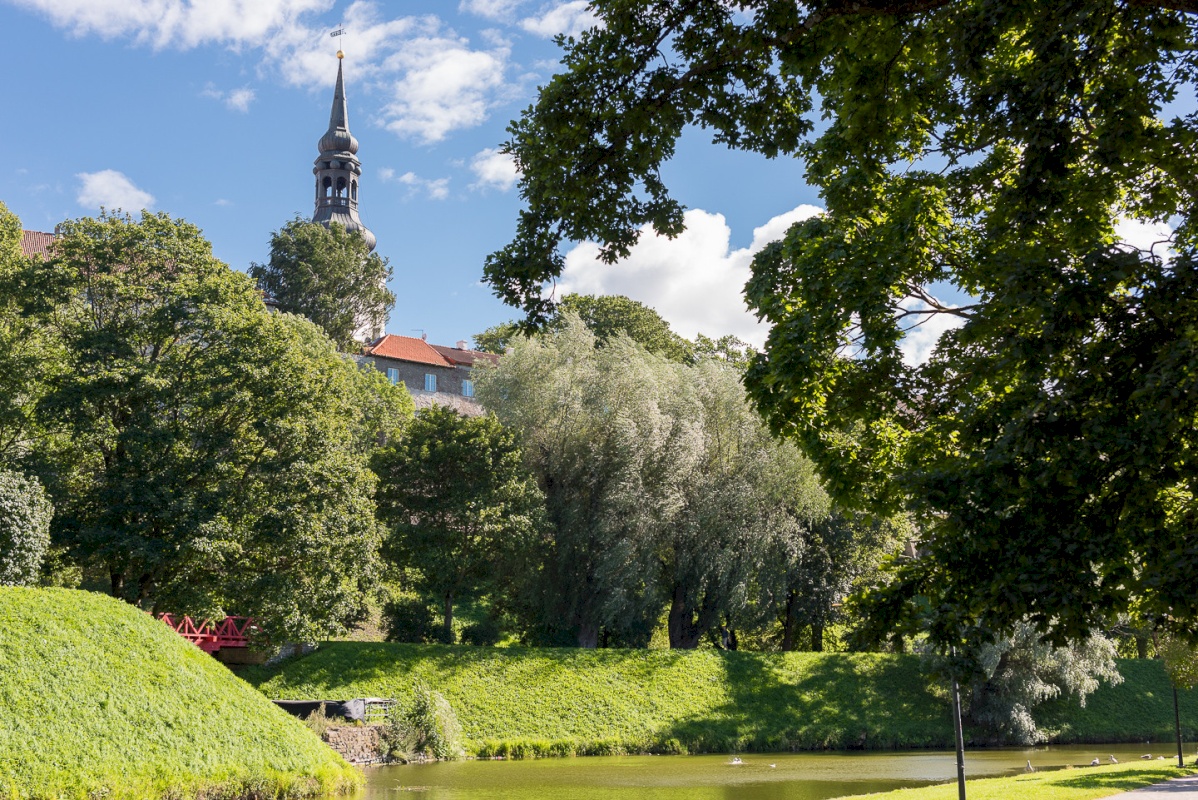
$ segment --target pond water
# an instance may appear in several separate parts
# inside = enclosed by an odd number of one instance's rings
[[[470,761],[367,768],[367,788],[359,800],[396,800],[413,794],[431,800],[590,800],[616,798],[668,800],[818,800],[956,780],[955,757],[952,751],[842,752],[787,754],[741,754],[742,764],[734,764],[728,755],[595,757],[514,761]],[[1021,773],[1029,759],[1038,770],[1087,765],[1098,755],[1105,764],[1112,753],[1121,761],[1138,759],[1146,753],[1176,758],[1175,746],[1156,744],[1040,747],[1033,749],[998,749],[966,751],[967,777],[987,777]],[[1193,745],[1186,745],[1187,760],[1193,756]]]

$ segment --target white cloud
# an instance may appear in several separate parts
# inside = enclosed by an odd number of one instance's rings
[[[82,182],[76,198],[79,205],[90,209],[103,207],[110,210],[121,209],[131,212],[154,207],[155,197],[136,186],[129,178],[119,171],[109,169],[91,173],[80,173],[75,176]]]
[[[332,42],[328,36],[332,26],[320,17],[334,8],[334,0],[69,0],[9,0],[16,5],[42,15],[74,35],[127,40],[146,47],[188,49],[211,44],[236,50],[257,49],[262,53],[261,72],[278,74],[288,84],[311,89],[332,87],[336,74],[334,48],[345,41],[347,78],[352,82],[351,109],[374,92],[381,94],[376,113],[380,123],[397,134],[428,143],[440,141],[454,131],[480,125],[497,105],[511,98],[516,88],[509,85],[510,45],[492,34],[482,35],[482,48],[449,30],[436,15],[387,17],[394,5],[361,0],[350,3],[341,18],[349,36]],[[253,91],[245,88],[211,95],[235,110],[245,111],[254,99]],[[499,13],[506,7],[503,0],[469,0],[480,11]]]
[[[246,87],[234,90],[227,95],[225,102],[229,108],[240,111],[244,113],[248,111],[249,104],[255,99],[255,91]]]
[[[478,180],[470,187],[478,189],[495,188],[501,191],[508,191],[515,185],[519,177],[514,158],[510,155],[491,148],[487,148],[477,153],[472,159],[470,167]]]
[[[1115,233],[1121,243],[1168,260],[1172,258],[1172,246],[1174,231],[1167,223],[1127,219],[1123,219],[1115,224]]]
[[[447,199],[449,195],[449,178],[425,179],[410,171],[397,175],[393,168],[383,168],[378,171],[382,182],[393,182],[410,188],[410,195],[422,192],[430,199],[437,200]]]
[[[221,101],[229,108],[244,113],[248,112],[249,106],[256,97],[255,91],[247,87],[236,89],[226,93],[209,83],[201,92],[201,96]]]
[[[571,0],[542,10],[539,15],[526,18],[521,21],[521,27],[527,31],[548,38],[561,34],[576,37],[584,30],[598,25],[600,21],[589,8],[589,0]]]
[[[459,12],[470,13],[495,20],[506,21],[512,21],[515,10],[522,4],[523,0],[462,0],[459,4]]]
[[[76,36],[97,35],[105,39],[130,38],[137,44],[147,44],[156,49],[172,47],[188,49],[206,44],[243,45],[258,46],[275,33],[293,25],[305,14],[325,12],[333,6],[333,0],[189,0],[9,0],[12,4],[42,14],[58,27],[66,29]]]
[[[647,230],[627,258],[609,266],[598,261],[599,245],[583,242],[567,253],[559,289],[561,293],[621,294],[655,308],[681,336],[693,339],[700,332],[713,337],[731,333],[760,348],[769,330],[748,311],[743,299],[743,287],[749,278],[752,256],[769,242],[779,239],[793,223],[822,212],[814,206],[801,205],[791,211],[775,217],[756,229],[750,247],[733,250],[730,245],[731,232],[723,215],[696,209],[685,213],[686,230],[674,240],[658,236]]]
[[[910,366],[919,366],[928,360],[943,333],[962,326],[966,320],[953,314],[939,313],[911,315],[904,320],[906,333],[899,346],[904,362]],[[920,311],[932,308],[923,301],[915,298],[906,298],[899,306],[905,310]]]
[[[510,50],[501,46],[488,51],[471,50],[466,40],[437,36],[410,39],[401,50],[386,60],[385,65],[399,72],[400,76],[389,86],[391,98],[383,110],[386,128],[402,136],[410,136],[427,143],[440,141],[453,130],[477,126],[487,118],[491,109],[507,94],[505,76]]]

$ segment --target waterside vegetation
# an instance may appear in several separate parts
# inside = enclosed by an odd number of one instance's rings
[[[302,725],[214,660],[150,616],[125,603],[96,593],[67,590],[0,587],[0,724],[0,796],[18,798],[299,797],[351,791],[361,783],[361,775]]]

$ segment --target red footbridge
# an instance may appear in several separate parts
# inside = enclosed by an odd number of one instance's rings
[[[157,617],[184,638],[191,642],[207,653],[214,654],[224,648],[248,648],[250,634],[259,630],[251,617],[226,617],[218,623],[205,619],[198,624],[189,616],[176,617],[168,613],[163,613]]]

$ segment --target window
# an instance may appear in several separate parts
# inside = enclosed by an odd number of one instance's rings
[[[474,397],[474,388],[472,380],[462,380],[462,395],[466,397]]]
[[[400,381],[399,374],[399,370],[396,368],[386,368],[386,375],[391,384],[396,384]]]
[[[437,378],[435,374],[429,373],[425,374],[424,390],[428,392],[437,392]]]

